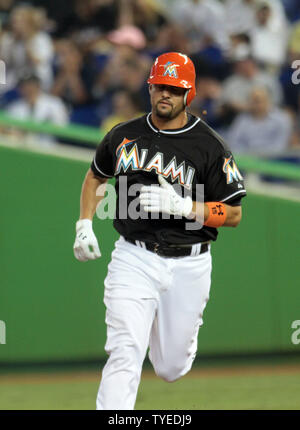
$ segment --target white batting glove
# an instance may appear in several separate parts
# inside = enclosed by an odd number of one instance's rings
[[[92,226],[92,221],[88,219],[83,219],[76,222],[76,236],[73,248],[76,259],[83,262],[101,257],[101,253],[99,248],[97,239],[93,231]]]
[[[172,215],[176,215],[187,218],[191,213],[193,205],[192,198],[188,196],[184,198],[179,195],[175,190],[172,185],[167,182],[163,176],[159,175],[158,180],[161,186],[143,186],[139,197],[141,206],[143,207],[144,211],[154,213],[161,212],[166,213]]]

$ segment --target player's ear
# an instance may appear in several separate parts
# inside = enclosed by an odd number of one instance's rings
[[[153,85],[152,84],[149,84],[148,89],[150,95],[153,87]]]

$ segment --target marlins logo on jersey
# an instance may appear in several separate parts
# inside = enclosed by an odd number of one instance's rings
[[[228,158],[224,157],[224,159],[223,170],[226,175],[227,180],[227,184],[231,184],[234,181],[238,181],[236,182],[243,180],[243,178],[237,167],[237,166],[231,155]]]

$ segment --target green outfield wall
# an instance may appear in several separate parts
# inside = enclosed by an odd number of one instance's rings
[[[78,218],[80,188],[89,163],[13,149],[0,147],[1,210],[0,216],[0,319],[6,325],[6,344],[0,344],[0,362],[41,362],[63,360],[90,360],[103,358],[106,329],[104,321],[103,284],[114,242],[118,237],[110,220],[100,221],[95,218],[94,227],[102,252],[102,258],[95,261],[80,263],[73,256],[73,245],[75,233],[75,223]],[[249,193],[243,204],[243,220],[238,228],[220,228],[219,240],[212,246],[213,260],[213,275],[210,299],[204,314],[204,324],[199,333],[198,354],[231,354],[288,351],[300,351],[300,345],[293,345],[291,341],[292,330],[291,325],[294,320],[300,320],[299,237],[300,203],[287,200],[260,196]]]

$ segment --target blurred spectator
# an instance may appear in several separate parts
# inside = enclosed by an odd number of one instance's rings
[[[141,54],[136,51],[127,40],[125,44],[116,45],[113,54],[107,63],[98,79],[97,85],[94,89],[95,93],[99,96],[112,93],[121,89],[125,89],[131,92],[138,94],[144,104],[141,109],[147,111],[149,106],[147,105],[149,97],[145,97],[145,95],[148,91],[148,87],[146,84],[146,80],[148,76],[151,65],[151,59],[147,56]],[[105,97],[105,103],[109,102]]]
[[[237,34],[242,33],[249,33],[254,26],[255,22],[255,6],[256,0],[225,0],[225,17],[226,29],[229,35]]]
[[[267,1],[261,1],[257,8],[255,25],[251,31],[252,51],[254,58],[262,65],[272,67],[275,71],[284,63],[286,52],[288,36],[288,31],[285,19],[272,19],[272,15],[274,14],[274,10]]]
[[[176,0],[170,11],[172,17],[182,28],[185,32],[190,42],[190,51],[193,52],[199,51],[205,47],[208,39],[210,44],[213,43],[225,51],[229,49],[229,39],[225,29],[225,18],[224,9],[221,3],[215,0]]]
[[[286,23],[286,16],[284,8],[282,2],[282,0],[256,0],[256,5],[258,9],[262,6],[267,5],[271,8],[271,13],[270,24],[276,28],[281,27]]]
[[[145,60],[144,64],[140,64],[140,59],[132,59],[127,61],[122,64],[119,71],[120,81],[120,86],[125,88],[130,91],[135,93],[140,94],[141,99],[146,99],[143,96],[145,90],[148,91],[148,86],[146,83],[146,79],[149,73],[148,61]],[[144,109],[147,110],[144,105]]]
[[[217,112],[218,101],[221,95],[222,87],[220,83],[215,79],[211,77],[203,77],[198,80],[196,86],[196,96],[193,101],[191,105],[191,112],[196,115],[202,117],[208,124],[214,128],[218,126],[217,119],[218,121]]]
[[[208,38],[206,38],[206,46],[203,46],[202,49],[190,55],[191,58],[195,65],[197,73],[197,77],[207,76],[209,70],[209,75],[215,79],[223,81],[227,77],[228,77],[231,71],[231,65],[228,59],[228,53],[224,54],[220,48],[211,40]]]
[[[21,99],[9,106],[8,113],[13,116],[20,119],[32,119],[41,122],[50,122],[57,125],[64,125],[68,123],[68,114],[66,108],[61,100],[57,97],[48,94],[41,89],[41,84],[39,78],[34,75],[29,75],[23,77],[19,84],[19,88],[21,96]],[[52,143],[55,139],[44,135],[41,139],[41,144],[47,144]]]
[[[75,43],[67,39],[62,39],[57,42],[56,47],[57,56],[55,64],[56,71],[54,83],[52,87],[52,94],[61,98],[67,105],[70,109],[75,106],[91,102],[92,98],[92,89],[95,76],[97,72],[96,65],[92,63],[91,59],[85,59]]]
[[[136,50],[143,50],[146,46],[146,39],[143,33],[140,29],[135,26],[131,25],[124,25],[117,29],[107,34],[107,38],[110,42],[119,46],[129,46]]]
[[[240,114],[235,120],[230,129],[227,136],[227,140],[230,147],[235,153],[243,153],[259,155],[276,155],[282,153],[288,149],[291,140],[292,132],[292,123],[289,116],[285,111],[273,107],[268,91],[264,88],[256,88],[250,93],[249,108],[249,113]]]
[[[300,150],[300,113],[298,113],[298,114],[291,110],[287,109],[288,114],[289,114],[294,125],[293,131],[291,139],[291,146]],[[298,94],[299,98],[298,102],[300,106],[300,93]]]
[[[54,53],[52,41],[49,35],[43,29],[44,22],[45,18],[44,11],[30,6],[20,6],[13,9],[10,19],[10,31],[3,33],[0,40],[0,58],[5,61],[7,69],[7,73],[6,77],[7,83],[5,87],[6,91],[15,87],[18,81],[26,72],[30,71],[34,73],[39,77],[43,89],[48,90],[52,83],[52,61]]]
[[[231,34],[230,37],[231,45],[230,50],[228,54],[229,60],[233,61],[241,57],[241,55],[246,55],[246,53],[250,53],[251,49],[251,40],[249,34],[245,33],[237,33],[235,34]]]
[[[172,22],[169,22],[162,26],[161,26],[156,36],[156,38],[151,45],[151,47],[148,46],[147,53],[149,53],[153,59],[161,54],[165,52],[189,52],[189,44],[188,39],[185,34],[181,27]]]
[[[192,58],[197,72],[197,95],[190,110],[200,116],[221,133],[225,133],[236,116],[242,113],[249,114],[249,96],[256,87],[267,89],[275,106],[282,105],[295,120],[300,118],[300,85],[296,85],[291,81],[294,70],[291,66],[294,60],[300,59],[300,27],[299,0],[69,0],[54,0],[47,2],[40,0],[0,0],[0,58],[7,62],[7,85],[1,87],[0,106],[6,108],[20,96],[16,87],[20,78],[29,72],[39,77],[43,92],[51,92],[67,106],[70,121],[93,126],[109,127],[108,122],[126,121],[129,116],[150,110],[147,81],[153,59],[164,52],[171,51],[184,52]],[[135,98],[139,99],[141,105],[136,106]],[[292,24],[286,19],[285,9]]]
[[[7,30],[9,23],[9,21],[10,13],[15,3],[15,0],[0,0],[0,31]]]
[[[239,33],[250,33],[255,26],[256,18],[256,10],[257,6],[260,7],[260,4],[265,4],[267,3],[270,7],[272,12],[272,16],[271,20],[273,25],[277,26],[281,26],[285,19],[285,14],[284,9],[282,5],[281,0],[225,0],[225,16],[226,28],[229,34],[229,35]]]
[[[118,0],[75,0],[75,5],[74,9],[71,8],[70,12],[61,22],[54,35],[59,38],[70,38],[84,49],[88,47],[106,33],[116,28],[118,25],[119,14],[118,9]]]
[[[270,92],[272,101],[276,105],[280,104],[282,99],[282,91],[279,82],[276,78],[264,71],[261,71],[254,59],[250,56],[249,52],[240,52],[240,53],[234,64],[234,70],[232,75],[224,81],[222,94],[220,99],[221,115],[226,124],[230,123],[237,113],[240,113],[248,110],[249,96],[253,89],[258,86],[266,88]]]
[[[106,133],[110,131],[112,127],[122,122],[128,121],[142,115],[141,105],[139,97],[135,94],[126,90],[122,90],[115,93],[113,97],[112,107],[113,113],[104,120],[101,125],[101,129]]]
[[[291,22],[294,22],[300,19],[300,4],[299,0],[282,0],[282,2],[286,12],[286,14],[288,18]]]
[[[120,7],[119,12],[120,16],[119,21],[119,26],[136,26],[143,32],[148,41],[148,44],[152,44],[156,38],[161,28],[169,22],[160,3],[155,0],[120,0]]]
[[[60,27],[62,23],[66,16],[70,14],[70,11],[74,9],[74,0],[53,0],[49,1],[41,0],[14,0],[18,3],[24,3],[29,4],[35,7],[42,8],[46,9],[48,19],[49,19],[47,27],[51,34]]]

